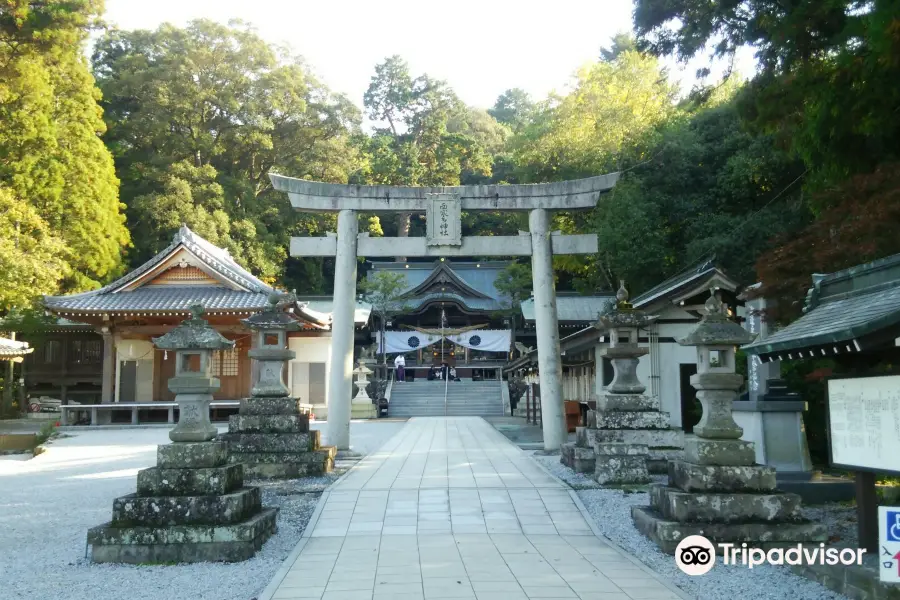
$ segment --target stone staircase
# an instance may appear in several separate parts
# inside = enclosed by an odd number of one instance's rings
[[[447,391],[446,414],[444,399],[445,381],[394,382],[389,409],[389,417],[451,416],[504,416],[501,394],[500,381],[479,381],[463,380],[459,382],[448,382]]]

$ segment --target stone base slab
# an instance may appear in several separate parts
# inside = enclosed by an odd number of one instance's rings
[[[614,411],[600,412],[598,411],[596,416],[597,426],[598,429],[625,429],[636,430],[653,429],[664,430],[670,427],[668,414],[660,412]]]
[[[317,430],[313,430],[306,433],[250,433],[230,432],[219,435],[219,439],[228,443],[230,453],[243,453],[247,452],[268,453],[292,453],[312,451],[319,448],[321,432]]]
[[[309,415],[293,414],[261,415],[246,415],[238,414],[229,417],[229,433],[309,433]]]
[[[586,431],[586,439],[590,441],[589,446],[593,447],[594,442],[614,442],[632,444],[641,444],[653,448],[680,449],[684,447],[685,440],[683,431],[679,429],[671,429],[667,426],[663,429],[637,430],[607,429],[595,429]]]
[[[233,464],[214,468],[180,469],[163,469],[155,467],[140,470],[137,475],[137,496],[187,496],[220,495],[227,494],[241,487],[243,480],[243,472],[241,464]]]
[[[229,457],[229,461],[243,465],[244,477],[262,479],[287,479],[320,475],[333,471],[336,448],[332,446],[326,446],[316,451],[295,453],[232,453]]]
[[[755,451],[753,443],[740,440],[710,440],[694,437],[690,437],[685,440],[684,457],[687,462],[703,465],[738,466],[749,466],[755,464]]]
[[[221,525],[238,523],[261,510],[261,492],[259,488],[245,488],[223,495],[189,496],[152,496],[142,497],[132,494],[117,498],[113,503],[112,525],[116,527],[139,526],[210,525]]]
[[[567,466],[574,471],[580,473],[594,473],[595,469],[595,455],[593,449],[579,447],[572,443],[566,443],[561,448],[561,463]]]
[[[92,547],[91,560],[96,563],[117,563],[140,564],[213,562],[235,562],[250,559],[276,530],[276,509],[271,508],[263,510],[253,517],[241,523],[220,526],[186,525],[167,527],[117,527],[110,523],[88,530],[88,544]]]
[[[670,461],[669,466],[669,486],[688,492],[770,492],[776,489],[775,469],[763,466],[731,466],[699,465],[683,461]]]
[[[665,519],[660,513],[649,507],[634,506],[631,510],[635,526],[641,533],[656,543],[664,552],[672,554],[681,540],[690,535],[702,535],[714,543],[735,543],[738,547],[745,542],[751,546],[761,546],[803,543],[817,543],[827,541],[827,532],[824,524],[805,521],[772,523],[686,523]],[[719,555],[721,550],[717,548]]]
[[[597,411],[601,412],[616,411],[652,411],[656,412],[660,411],[661,405],[659,396],[650,396],[642,394],[613,394],[607,393],[600,395],[597,399]]]
[[[215,468],[227,464],[228,446],[222,442],[210,441],[209,442],[173,443],[158,446],[157,455],[157,466],[164,469],[177,468]]]
[[[660,485],[655,485],[650,487],[650,507],[667,519],[683,522],[722,523],[799,521],[801,500],[798,495],[785,493],[759,494],[737,493],[688,493]]]
[[[351,403],[351,418],[356,419],[373,419],[377,418],[377,406],[369,402],[367,403]]]
[[[242,400],[239,409],[239,415],[296,415],[305,414],[306,411],[301,408],[301,401],[299,398],[287,397],[272,397],[266,398],[263,397],[259,398],[246,398]]]
[[[626,444],[604,443],[597,443],[595,447],[595,464],[594,479],[601,484],[644,484],[650,481],[649,473],[647,467],[647,446],[634,446]]]

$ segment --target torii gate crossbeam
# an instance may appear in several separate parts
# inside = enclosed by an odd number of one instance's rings
[[[562,399],[560,351],[552,257],[556,254],[587,254],[597,252],[597,235],[563,235],[550,231],[550,211],[588,209],[596,206],[600,196],[612,190],[620,174],[613,173],[590,178],[542,184],[438,187],[365,186],[322,183],[269,174],[275,189],[288,193],[292,206],[301,212],[338,212],[337,232],[322,238],[292,237],[290,251],[291,256],[335,256],[335,276],[332,325],[331,365],[326,399],[328,406],[327,442],[341,449],[349,449],[349,433],[357,263],[357,256],[532,256],[532,267],[544,444],[547,450],[557,450],[567,438]],[[373,238],[358,232],[357,212],[423,212],[427,214],[428,235],[423,238]],[[460,210],[529,211],[529,231],[512,236],[461,237]]]

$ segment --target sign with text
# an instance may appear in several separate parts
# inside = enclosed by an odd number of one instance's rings
[[[827,400],[829,449],[832,466],[856,470],[884,472],[900,472],[900,375],[828,380]]]
[[[890,507],[880,506],[879,511],[879,568],[881,581],[886,582],[900,583],[900,507]]]
[[[461,203],[460,198],[457,194],[441,193],[427,194],[426,217],[427,230],[426,241],[427,246],[458,246],[462,245],[461,232]]]

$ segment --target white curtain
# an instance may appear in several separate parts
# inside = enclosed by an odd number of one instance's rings
[[[511,334],[510,330],[476,330],[446,337],[455,344],[471,349],[492,352],[509,352],[511,345]]]
[[[442,336],[425,334],[415,331],[387,331],[385,334],[385,349],[382,351],[381,336],[379,331],[374,334],[378,343],[378,352],[395,353],[403,353],[417,350],[434,344],[440,342]]]

